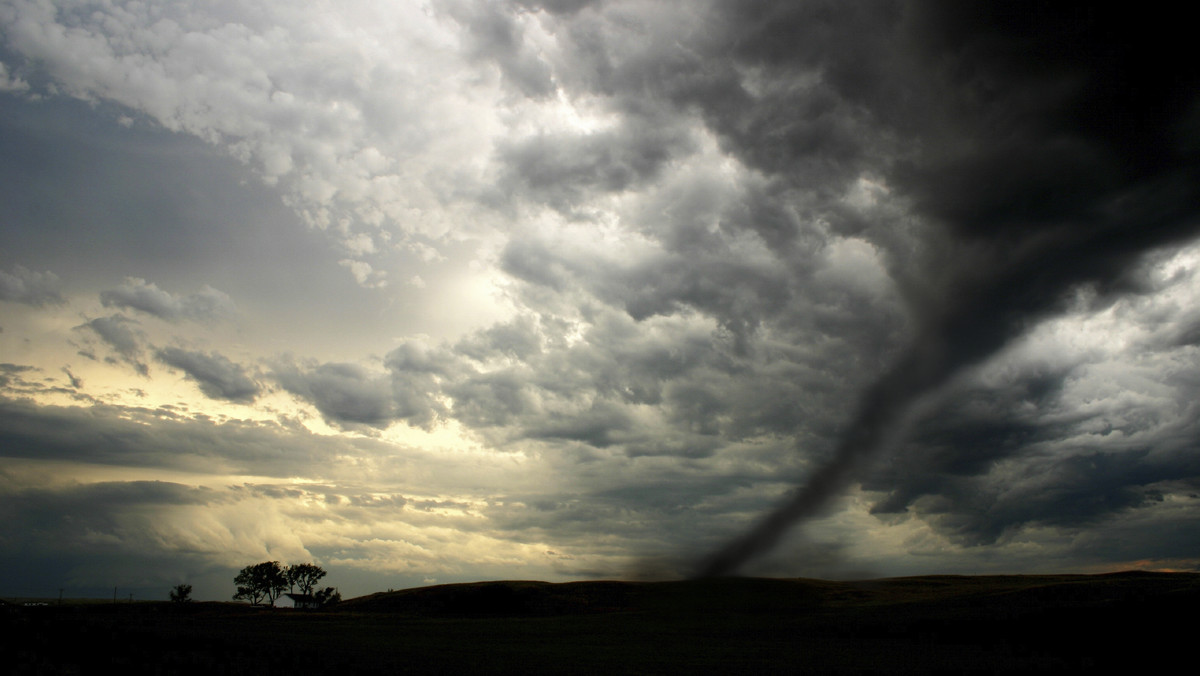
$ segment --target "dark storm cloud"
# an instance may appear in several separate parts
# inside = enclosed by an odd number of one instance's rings
[[[833,271],[821,246],[794,248],[789,256],[766,248],[753,236],[745,237],[748,220],[741,193],[729,205],[713,204],[703,185],[671,202],[669,215],[652,223],[674,250],[625,261],[598,264],[588,252],[556,247],[531,238],[509,244],[503,260],[506,270],[536,287],[545,287],[566,294],[581,288],[626,315],[626,320],[592,317],[593,325],[577,347],[539,361],[535,372],[550,371],[576,392],[595,390],[628,403],[662,406],[669,419],[694,431],[727,435],[726,441],[754,434],[806,434],[819,429],[825,435],[845,414],[835,407],[849,385],[859,384],[871,368],[881,368],[906,328],[894,299],[848,288],[841,277],[858,273],[852,268]],[[698,315],[713,319],[717,330],[668,321],[653,329],[658,320]],[[544,378],[538,385],[552,390],[555,386]],[[534,289],[531,304],[539,301]]]
[[[762,530],[766,538],[734,547],[747,557],[769,546],[794,519],[810,514],[857,477],[860,465],[897,437],[915,402],[1061,308],[1071,289],[1091,285],[1099,309],[1117,294],[1138,288],[1134,265],[1144,253],[1194,234],[1196,194],[1195,70],[1162,85],[1158,65],[1188,63],[1182,34],[1148,40],[1156,24],[1084,7],[925,3],[877,4],[750,2],[713,4],[711,15],[679,17],[677,39],[631,42],[622,22],[655,20],[651,11],[565,13],[555,35],[569,35],[557,76],[568,92],[602,99],[626,121],[697,117],[718,137],[722,149],[765,177],[726,196],[706,185],[648,202],[636,223],[659,250],[634,262],[609,263],[551,241],[511,240],[501,259],[505,271],[533,286],[564,294],[587,293],[641,321],[695,311],[714,319],[733,340],[734,374],[762,373],[765,365],[736,359],[763,357],[766,336],[794,348],[772,353],[773,375],[792,374],[805,384],[794,391],[780,378],[758,379],[757,413],[693,373],[672,382],[621,386],[662,400],[673,425],[724,438],[733,430],[792,430],[813,458],[838,428],[849,429],[833,462],[812,473],[808,486]],[[599,193],[640,188],[660,178],[659,170],[610,172],[636,163],[616,161],[619,141],[593,153],[588,138],[538,137],[500,150],[500,159],[529,196],[558,209]],[[960,473],[1024,454],[1037,437],[1062,431],[1037,425],[1022,438],[1015,422],[999,420],[984,429],[947,411],[944,436],[893,460],[899,467],[937,458],[951,471],[923,476],[931,491]],[[894,300],[847,291],[846,278],[822,280],[831,234],[869,240],[900,289],[910,319],[904,320]],[[531,423],[518,377],[504,388],[511,396],[473,397],[501,412],[490,423]],[[877,183],[886,203],[874,209],[851,208],[846,196]],[[828,407],[855,388],[866,389],[849,417]],[[959,446],[972,438],[989,448],[968,460]],[[826,335],[837,346],[814,350],[812,335]],[[685,155],[689,146],[652,144],[671,155]],[[1051,374],[1042,386],[1053,392],[1065,374]],[[589,345],[601,354],[604,337],[591,333]],[[886,374],[871,387],[863,378],[873,371]],[[542,297],[532,290],[527,299],[535,308]],[[726,559],[709,571],[738,565]]]
[[[112,354],[144,373],[143,352],[182,372],[210,398],[252,402],[267,377],[348,434],[317,436],[281,416],[280,423],[217,422],[176,405],[154,410],[101,404],[85,391],[63,393],[97,405],[85,411],[0,399],[0,451],[19,459],[299,477],[329,483],[231,488],[228,493],[330,508],[287,518],[440,526],[416,547],[461,551],[461,532],[524,544],[545,542],[580,559],[626,560],[633,552],[655,559],[654,570],[679,573],[777,501],[787,503],[750,536],[707,563],[706,573],[729,572],[766,549],[795,522],[835,505],[833,498],[860,482],[854,509],[822,524],[840,544],[808,534],[753,569],[777,574],[829,574],[850,556],[907,555],[938,541],[933,568],[972,546],[997,545],[963,559],[1010,554],[1009,542],[1092,542],[1096,556],[1138,556],[1136,548],[1096,544],[1110,533],[1169,532],[1178,543],[1154,543],[1156,556],[1187,556],[1199,482],[1194,457],[1196,319],[1171,321],[1123,304],[1151,277],[1135,263],[1155,248],[1192,236],[1200,116],[1191,56],[1180,28],[1089,6],[834,0],[724,2],[444,0],[427,35],[378,34],[339,13],[327,35],[291,29],[316,24],[306,10],[280,7],[271,33],[238,13],[181,12],[178,26],[215,48],[207,55],[149,50],[136,64],[110,51],[120,44],[169,44],[141,12],[22,16],[10,48],[48,59],[63,88],[136,106],[90,137],[95,112],[83,103],[45,105],[46,113],[0,96],[0,198],[20,226],[3,231],[25,266],[69,271],[75,288],[101,288],[100,302],[120,314],[88,321],[80,354]],[[296,352],[339,361],[279,359],[266,377],[211,351],[153,348],[132,319],[201,322],[233,311],[227,295],[203,285],[208,279],[255,309],[247,314],[271,335],[255,334],[238,351],[263,349],[261,340],[290,340]],[[997,351],[1067,306],[1080,316],[1127,312],[1123,323],[1150,334],[1124,352],[1089,334],[1106,328],[1067,329],[1088,334],[1068,357]],[[377,432],[399,422],[471,440],[469,464],[403,456]],[[263,170],[291,204],[328,228],[303,232],[276,193],[205,153],[229,152]],[[488,246],[413,235],[408,242],[441,249],[443,263],[397,254],[411,220]],[[495,282],[496,309],[446,302],[441,289]],[[363,279],[391,280],[370,292],[329,283],[350,249]],[[331,558],[377,557],[352,527],[326,550]],[[597,563],[554,557],[555,574],[623,574]],[[13,394],[49,392],[23,371],[0,369]],[[159,137],[152,119],[216,142],[201,151],[185,133]],[[135,509],[139,502],[111,486],[93,496]],[[878,525],[880,541],[848,535],[849,523]],[[50,297],[16,289],[0,276],[1,299]],[[365,345],[392,351],[360,361],[344,356]],[[471,285],[452,278],[471,249]],[[461,335],[513,307],[517,318]],[[167,505],[171,497],[137,485],[149,505]],[[362,483],[348,488],[326,477],[350,471]],[[37,275],[17,267],[23,290]]]
[[[621,308],[636,320],[696,311],[713,318],[745,351],[752,343],[751,338],[767,323],[776,331],[794,333],[799,343],[810,342],[810,334],[816,330],[844,340],[854,335],[866,354],[882,347],[899,329],[895,300],[857,291],[839,279],[820,277],[829,271],[828,250],[810,223],[799,224],[781,196],[769,197],[756,186],[725,187],[700,178],[649,203],[636,218],[661,249],[628,259],[598,261],[590,250],[560,246],[532,237],[510,241],[500,259],[504,270],[515,277],[562,294],[579,289],[612,306]],[[530,304],[539,302],[531,293]]]
[[[207,354],[173,347],[157,350],[156,355],[159,360],[168,365],[183,370],[199,387],[204,394],[215,399],[224,399],[232,401],[251,401],[258,395],[260,388],[257,383],[246,374],[244,368],[216,352]]]
[[[601,5],[607,0],[518,0],[517,4],[523,7],[535,10],[542,9],[554,14],[572,14],[590,6],[597,5]]]
[[[1002,492],[978,486],[974,495],[958,495],[949,500],[931,499],[925,510],[942,529],[973,541],[992,542],[1009,530],[1027,524],[1075,527],[1095,524],[1114,514],[1163,500],[1165,484],[1186,477],[1200,477],[1200,464],[1188,454],[1174,454],[1170,458],[1151,459],[1147,450],[1118,453],[1090,452],[1046,462],[1033,462],[1019,483]]]
[[[5,493],[5,499],[29,508],[31,512],[46,511],[51,508],[57,511],[77,514],[81,518],[91,514],[97,514],[101,505],[110,509],[136,505],[169,505],[206,504],[214,502],[218,497],[213,490],[200,487],[192,487],[170,482],[158,481],[130,481],[126,482],[102,482],[57,488],[28,488],[16,493]]]
[[[896,142],[869,126],[873,121],[857,100],[849,101],[822,77],[823,56],[816,47],[782,70],[771,72],[772,59],[756,52],[735,60],[727,57],[755,49],[749,26],[726,26],[728,6],[718,5],[714,16],[680,16],[675,23],[644,13],[664,24],[639,27],[664,33],[656,40],[629,42],[623,27],[642,18],[637,13],[581,16],[560,26],[558,34],[571,35],[562,76],[572,91],[597,97],[620,114],[627,128],[686,128],[697,116],[721,137],[722,147],[752,167],[772,172],[761,180],[744,180],[730,188],[724,176],[699,174],[681,177],[641,203],[628,221],[660,248],[654,254],[615,263],[597,262],[593,254],[530,238],[511,239],[500,262],[507,273],[560,293],[579,287],[637,319],[696,310],[716,320],[741,353],[749,351],[763,326],[810,344],[812,332],[822,331],[862,354],[883,355],[901,330],[894,302],[848,293],[842,281],[813,279],[824,266],[829,233],[876,236],[875,245],[894,247],[914,228],[895,214],[846,207],[845,195],[874,163],[889,159]],[[534,138],[517,151],[500,152],[512,176],[522,176],[532,195],[554,207],[611,189],[604,179],[609,164],[592,162],[587,146],[591,139],[628,131],[618,130],[569,139]],[[829,14],[855,20],[861,12],[804,4],[806,14],[789,20],[802,38],[810,33],[839,54],[852,54],[890,25],[891,18],[874,18],[866,34],[828,35]],[[620,172],[619,189],[645,189],[661,179],[660,168],[673,159],[685,160],[696,147],[681,141],[667,147],[657,142],[642,146],[655,152],[645,171]],[[762,116],[760,125],[790,136],[811,136],[816,146],[740,127],[752,116]],[[797,124],[797,111],[810,111],[815,128],[805,131],[784,127]],[[785,153],[794,162],[773,164],[755,154]],[[573,169],[588,168],[586,181],[575,177]],[[621,143],[609,143],[605,152],[615,154]],[[758,30],[770,30],[771,20],[764,18]]]
[[[385,356],[385,364],[389,371],[397,417],[417,426],[429,429],[439,420],[447,416],[448,412],[439,395],[442,383],[456,377],[461,368],[461,358],[446,348],[430,349],[423,345],[408,342]],[[506,339],[502,338],[502,344],[509,345]]]
[[[346,440],[318,438],[301,429],[274,424],[240,421],[214,422],[203,417],[189,418],[171,410],[124,407],[94,403],[88,408],[41,406],[25,401],[0,398],[0,446],[5,457],[38,460],[68,461],[132,467],[168,468],[203,472],[257,474],[268,476],[291,476],[325,472],[334,453],[359,453],[342,446]]]
[[[181,296],[161,290],[154,284],[138,278],[127,278],[123,285],[115,289],[102,291],[100,295],[103,306],[137,310],[170,321],[188,319],[199,321],[210,321],[223,318],[232,314],[234,310],[232,301],[227,294],[206,286],[197,293],[185,296]]]
[[[880,115],[923,93],[896,71],[906,65],[905,55],[897,52],[897,29],[904,19],[903,3],[887,2],[865,5],[824,1],[797,3],[754,0],[743,3],[719,3],[709,25],[720,30],[710,49],[724,51],[738,70],[734,97],[708,97],[703,90],[681,90],[675,97],[701,109],[711,128],[723,135],[727,148],[749,164],[767,172],[813,182],[815,192],[834,190],[857,175],[869,163],[885,166],[895,148],[887,130],[876,127]]]
[[[521,360],[526,360],[542,350],[542,337],[534,320],[526,315],[508,323],[495,325],[463,339],[455,345],[454,352],[477,361],[483,361],[494,358],[505,357]],[[392,363],[402,366],[398,353]]]
[[[16,302],[34,306],[57,305],[66,302],[61,292],[61,283],[57,275],[49,271],[35,272],[18,265],[10,273],[0,270],[0,300]]]
[[[510,427],[516,437],[569,439],[596,442],[597,447],[611,445],[615,436],[626,437],[632,424],[630,412],[621,408],[646,402],[661,403],[663,385],[674,377],[681,377],[713,355],[698,354],[708,346],[668,345],[638,333],[627,318],[596,325],[571,348],[540,351],[527,350],[521,361],[462,363],[455,379],[442,386],[442,391],[454,400],[453,415],[471,427]],[[517,335],[523,344],[557,342],[555,327],[518,321],[501,330],[491,329],[474,334],[454,348],[459,354],[476,360],[491,355],[503,356]],[[608,423],[615,425],[611,430],[602,429]]]
[[[952,537],[969,544],[990,543],[1028,524],[1077,528],[1096,525],[1135,508],[1149,506],[1169,496],[1184,497],[1200,480],[1200,463],[1192,450],[1200,428],[1196,422],[1197,382],[1167,379],[1154,385],[1167,391],[1166,403],[1143,397],[1109,402],[1100,399],[1082,411],[1062,401],[1066,374],[1042,371],[1025,374],[1004,386],[985,389],[959,388],[948,396],[950,400],[915,428],[910,441],[890,459],[865,477],[862,487],[885,494],[871,509],[876,513],[910,513],[922,516]],[[1086,377],[1086,365],[1067,369],[1075,379]]]
[[[570,417],[544,419],[539,427],[532,427],[524,433],[528,438],[573,441],[582,442],[593,448],[605,448],[629,441],[631,433],[636,426],[629,411],[617,402],[600,401]]]
[[[622,311],[607,311],[593,318],[594,324],[569,347],[563,342],[565,328],[547,320],[524,317],[475,332],[453,344],[430,347],[409,341],[385,357],[386,374],[344,364],[276,366],[274,375],[284,387],[314,404],[329,421],[344,425],[364,424],[381,428],[400,420],[423,426],[451,418],[489,435],[498,444],[524,440],[583,444],[576,449],[583,454],[606,448],[634,457],[655,456],[704,457],[726,442],[764,435],[794,435],[793,413],[814,406],[798,394],[819,377],[814,374],[791,381],[760,364],[744,363],[731,353],[729,341],[713,334],[710,325],[691,326],[669,319],[635,321]],[[760,368],[761,379],[745,379]],[[649,329],[655,321],[664,323],[661,330]]]
[[[604,96],[624,115],[638,117],[648,110],[684,117],[697,116],[720,138],[722,147],[753,169],[788,177],[792,185],[827,203],[868,167],[890,159],[896,142],[878,129],[857,95],[861,90],[878,94],[872,83],[886,84],[887,59],[874,58],[886,49],[898,18],[893,3],[863,6],[824,2],[789,3],[756,2],[748,3],[716,3],[697,8],[697,13],[655,12],[653,3],[640,15],[629,10],[579,16],[564,29],[572,39],[561,78],[568,89]],[[631,42],[626,26],[647,21],[640,29],[661,34],[655,40]],[[815,204],[825,211],[831,204]]]
[[[1103,524],[1135,509],[1147,507],[1152,515],[1154,506],[1166,499],[1187,500],[1186,494],[1200,476],[1200,465],[1188,452],[1152,453],[1146,449],[1117,452],[1075,449],[1078,454],[1061,457],[1028,457],[1015,477],[991,477],[960,474],[930,478],[929,489],[910,509],[956,541],[967,545],[990,544],[1025,526],[1057,527],[1072,531],[1094,526],[1101,533],[1108,527]],[[1190,537],[1173,544],[1174,556],[1188,556],[1198,542],[1197,538]]]
[[[385,374],[374,374],[357,365],[342,363],[326,363],[304,370],[299,366],[292,364],[281,364],[275,368],[273,375],[285,389],[310,402],[331,422],[353,425],[358,424],[385,428],[395,417],[396,408],[393,398],[390,378]]]
[[[744,350],[746,341],[767,316],[777,314],[790,299],[789,278],[768,267],[722,255],[719,244],[709,251],[698,252],[696,257],[673,256],[612,275],[607,281],[611,285],[603,291],[615,299],[620,298],[631,317],[638,321],[656,315],[671,315],[683,308],[693,308],[720,320],[721,326],[738,339],[740,349]]]
[[[504,82],[525,96],[537,98],[549,96],[556,90],[550,68],[523,38],[523,29],[503,3],[472,3],[459,0],[441,0],[440,7],[462,25],[470,37],[468,52],[473,58],[490,60],[496,64],[503,76]]]
[[[374,372],[355,364],[341,363],[278,363],[271,373],[284,388],[314,405],[329,422],[349,427],[361,425],[383,429],[399,419],[426,429],[447,413],[439,398],[442,378],[451,372],[457,358],[442,348],[431,351],[421,345],[405,344],[385,357],[386,373]]]
[[[601,463],[581,463],[576,469],[576,476],[596,472],[595,480],[578,482],[567,490],[560,486],[550,486],[533,493],[510,493],[490,502],[486,513],[501,537],[527,541],[530,533],[552,533],[560,547],[581,547],[620,557],[628,547],[658,561],[655,570],[619,568],[588,570],[577,564],[563,564],[563,571],[580,577],[674,576],[688,567],[681,557],[700,555],[702,547],[710,546],[715,536],[730,530],[728,514],[757,512],[769,506],[771,493],[780,486],[773,478],[778,468],[763,465],[731,476],[716,475],[687,464],[633,464],[622,476],[607,476]],[[620,538],[609,539],[612,533],[620,533]],[[663,523],[672,523],[672,528],[662,528]]]
[[[500,262],[502,269],[507,273],[519,279],[557,291],[564,291],[571,282],[571,272],[545,243],[532,239],[510,241],[506,246]]]
[[[1077,416],[1067,418],[1058,401],[1065,380],[1076,367],[1070,366],[1021,374],[1007,383],[983,389],[959,388],[912,432],[910,442],[895,452],[864,478],[863,487],[886,494],[871,507],[874,514],[905,512],[913,502],[928,492],[975,491],[986,476],[1007,460],[1025,460],[1038,453],[1039,445],[1070,437],[1073,427],[1081,423]]]
[[[446,392],[455,400],[454,413],[455,417],[473,427],[505,426],[514,422],[518,418],[534,411],[539,406],[533,389],[527,385],[528,375],[511,369],[500,372],[478,374],[447,387]]]
[[[1197,70],[1174,71],[1167,81],[1157,77],[1164,64],[1188,63],[1183,30],[1152,19],[1086,6],[1010,3],[933,4],[910,7],[916,39],[914,69],[902,74],[927,96],[870,111],[878,122],[916,131],[923,142],[918,161],[898,164],[884,175],[914,200],[918,212],[943,229],[942,251],[922,273],[937,291],[920,301],[917,340],[860,401],[857,414],[834,459],[813,473],[799,493],[755,528],[704,564],[704,573],[725,574],[772,546],[792,522],[810,515],[855,478],[859,465],[894,439],[916,398],[938,387],[963,368],[985,359],[1030,325],[1062,307],[1064,293],[1078,285],[1093,285],[1102,295],[1130,288],[1126,273],[1142,253],[1195,234],[1200,201],[1196,147],[1186,120],[1196,103]],[[855,85],[875,79],[870,71],[859,73],[839,94],[868,106],[874,100]],[[838,86],[838,50],[822,55],[834,61],[823,66]],[[792,171],[747,153],[767,169]]]
[[[133,367],[138,373],[144,376],[148,376],[148,367],[142,360],[142,348],[141,341],[144,336],[140,330],[132,327],[137,326],[137,322],[119,314],[115,314],[107,317],[100,317],[89,321],[77,328],[87,328],[96,334],[99,338],[120,355],[121,360]]]
[[[692,148],[692,139],[671,117],[656,119],[631,119],[618,129],[579,135],[539,135],[517,141],[502,143],[498,149],[498,159],[506,165],[507,172],[499,186],[508,194],[521,192],[564,213],[570,213],[583,198],[596,192],[613,193],[639,186],[656,177],[663,165],[674,156]]]
[[[804,414],[816,420],[805,433],[819,449],[841,415],[832,396],[828,402],[805,394],[814,389],[834,393],[848,386],[831,382],[842,363],[833,356],[842,351],[835,344],[808,354],[778,354],[768,349],[763,363],[738,358],[730,340],[713,333],[711,323],[690,324],[678,318],[650,318],[638,323],[621,310],[605,310],[592,318],[592,324],[571,345],[563,341],[568,328],[546,318],[524,317],[473,333],[454,344],[431,347],[409,341],[385,357],[386,374],[336,364],[297,366],[276,369],[281,383],[314,403],[331,422],[348,426],[367,424],[381,428],[401,419],[417,426],[453,418],[500,446],[534,443],[570,463],[591,463],[602,457],[705,459],[730,443],[753,439],[764,447],[762,458],[747,453],[744,462],[779,469],[787,460],[763,465],[763,458],[780,453],[780,439],[797,436],[795,418]],[[744,478],[730,479],[727,488],[744,484]]]
[[[27,554],[45,554],[47,550],[69,551],[78,556],[110,547],[119,540],[137,538],[144,535],[132,532],[120,521],[120,513],[131,510],[154,509],[178,505],[207,505],[223,501],[222,495],[212,490],[159,481],[104,482],[50,487],[21,486],[13,478],[0,474],[0,539],[6,543],[9,553],[18,549],[33,549]]]
[[[168,515],[229,506],[233,501],[226,491],[159,481],[103,482],[46,486],[0,471],[0,540],[7,545],[0,553],[0,561],[9,577],[10,593],[31,596],[48,596],[66,588],[66,596],[112,597],[114,585],[119,586],[121,598],[162,599],[164,591],[183,580],[196,583],[197,591],[211,584],[210,598],[226,598],[225,587],[235,572],[213,562],[212,549],[225,544],[208,540],[220,535],[207,527],[174,523]],[[217,568],[219,582],[205,576]]]

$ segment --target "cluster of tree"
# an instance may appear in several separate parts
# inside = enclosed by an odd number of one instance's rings
[[[278,561],[269,561],[245,567],[239,573],[235,578],[235,583],[237,591],[233,597],[236,600],[248,600],[251,604],[258,605],[265,600],[269,606],[289,587],[285,570]]]
[[[190,595],[192,591],[192,585],[186,584],[178,584],[170,592],[170,600],[178,603],[182,603],[191,601]]]
[[[311,595],[317,582],[326,575],[326,571],[312,563],[302,563],[288,566],[285,571],[285,575],[291,589],[294,593],[295,588],[299,587],[302,594]]]
[[[330,605],[341,601],[341,596],[339,591],[333,587],[326,587],[325,589],[315,592],[314,597],[318,603],[322,606]]]
[[[322,606],[340,601],[340,595],[335,588],[329,587],[314,594],[313,590],[318,581],[326,575],[326,571],[312,563],[293,564],[285,567],[277,561],[269,561],[244,567],[235,578],[237,593],[232,597],[236,600],[247,600],[256,605],[264,602],[271,606],[285,591],[294,593],[298,587],[302,595],[314,597]]]

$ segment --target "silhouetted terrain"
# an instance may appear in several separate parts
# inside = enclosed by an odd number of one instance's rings
[[[1058,673],[1091,671],[1106,667],[1155,667],[1189,655],[1192,622],[1200,597],[1200,573],[1124,573],[1094,576],[933,576],[850,582],[737,578],[657,583],[611,582],[548,583],[511,581],[445,585],[369,595],[320,612],[275,610],[228,603],[156,603],[5,608],[2,638],[5,665],[17,673],[94,673],[115,667],[126,673],[577,673]]]

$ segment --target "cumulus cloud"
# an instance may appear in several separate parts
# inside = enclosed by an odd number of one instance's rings
[[[17,264],[11,273],[0,271],[0,299],[35,306],[64,304],[65,300],[61,292],[61,283],[57,275],[49,271],[35,272]]]
[[[282,3],[264,3],[251,10],[232,5],[172,6],[107,5],[85,2],[59,7],[24,0],[8,5],[0,17],[8,47],[41,66],[60,90],[85,100],[106,99],[139,111],[167,129],[189,133],[216,144],[257,169],[265,181],[280,186],[289,202],[314,226],[334,229],[345,219],[392,228],[401,233],[444,234],[455,222],[428,208],[473,179],[464,163],[487,152],[493,112],[470,90],[473,82],[459,82],[456,73],[463,64],[452,22],[420,5],[362,1],[334,13]],[[535,60],[523,51],[508,58],[502,26],[488,28],[504,15],[489,11],[481,6],[479,56],[499,56],[519,87],[540,87]]]
[[[359,424],[385,428],[394,418],[396,411],[390,379],[386,375],[373,373],[355,364],[341,363],[326,363],[307,368],[291,364],[282,364],[274,369],[273,375],[285,389],[310,402],[331,422],[352,425]]]
[[[505,167],[505,175],[499,186],[508,193],[526,193],[536,201],[569,213],[596,193],[618,193],[657,178],[663,166],[675,156],[687,152],[693,144],[686,129],[672,118],[636,120],[615,130],[576,135],[540,135],[501,144],[498,150],[498,159]]]
[[[103,306],[137,310],[170,321],[185,319],[204,322],[228,317],[235,312],[234,304],[228,295],[207,285],[196,293],[184,296],[167,292],[142,279],[130,277],[117,289],[103,290],[100,295]]]
[[[159,360],[168,365],[184,371],[188,378],[196,382],[203,393],[212,398],[247,402],[253,400],[260,392],[260,386],[245,373],[245,369],[217,352],[207,354],[174,347],[167,347],[157,351],[156,355]]]
[[[474,58],[494,62],[502,74],[507,85],[523,95],[536,98],[550,96],[556,90],[550,67],[539,56],[533,47],[524,37],[524,23],[530,19],[527,15],[515,14],[502,3],[480,3],[455,0],[445,0],[437,6],[463,26],[468,37],[468,54]]]

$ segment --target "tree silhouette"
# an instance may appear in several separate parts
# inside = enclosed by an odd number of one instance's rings
[[[191,601],[190,595],[193,587],[188,584],[179,584],[170,591],[170,600],[179,603],[187,602]]]
[[[299,587],[302,594],[311,595],[314,588],[318,581],[326,575],[326,571],[314,564],[310,563],[291,564],[286,570],[287,582],[292,589]]]
[[[289,586],[288,580],[285,570],[278,561],[268,561],[243,568],[235,578],[237,593],[232,597],[236,600],[247,600],[256,605],[265,600],[268,605],[273,605],[275,601]]]
[[[341,596],[339,591],[333,587],[326,587],[324,590],[316,591],[315,598],[322,608],[323,607],[341,602]]]

